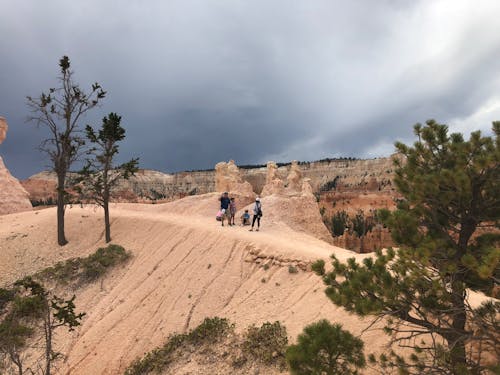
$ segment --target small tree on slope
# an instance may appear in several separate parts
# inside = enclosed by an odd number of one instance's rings
[[[88,140],[95,146],[89,151],[95,158],[89,159],[80,174],[79,180],[81,183],[77,188],[84,197],[92,200],[104,208],[105,228],[105,239],[107,243],[111,241],[110,229],[109,206],[109,202],[118,181],[121,178],[127,179],[137,171],[138,159],[133,159],[128,162],[113,168],[113,160],[118,152],[118,142],[125,138],[125,130],[121,125],[121,116],[111,112],[108,116],[103,118],[101,129],[96,133],[92,127],[87,124],[86,133]]]
[[[418,141],[411,147],[398,142],[395,146],[404,159],[395,159],[397,187],[405,198],[396,211],[386,215],[385,221],[391,230],[393,238],[400,247],[397,252],[391,249],[385,253],[378,252],[375,258],[365,259],[361,265],[351,258],[343,265],[333,256],[333,271],[326,273],[320,263],[315,269],[327,285],[326,294],[334,303],[360,315],[374,314],[378,319],[384,318],[387,323],[385,330],[396,342],[416,350],[414,354],[407,360],[394,354],[392,359],[382,355],[382,365],[398,367],[404,373],[479,374],[488,367],[498,369],[500,326],[497,317],[500,312],[500,302],[488,301],[478,308],[471,307],[468,298],[468,287],[480,287],[489,289],[499,282],[498,277],[500,257],[499,235],[477,233],[479,227],[499,227],[500,203],[500,122],[493,123],[494,137],[483,137],[480,132],[474,132],[466,142],[460,134],[448,134],[448,127],[429,120],[424,127],[417,123],[414,128]],[[485,352],[489,357],[489,363],[485,363]]]
[[[48,155],[53,169],[57,176],[57,229],[58,243],[61,247],[67,243],[65,235],[64,220],[66,192],[65,187],[67,174],[72,164],[79,157],[79,151],[84,143],[79,134],[80,130],[79,123],[84,114],[99,104],[106,94],[98,83],[93,84],[90,93],[85,93],[73,79],[73,72],[70,68],[70,60],[66,55],[59,60],[60,74],[59,78],[60,86],[56,88],[51,88],[45,93],[41,93],[38,98],[27,96],[27,103],[32,113],[28,119],[35,122],[37,126],[41,125],[49,129],[49,137],[41,143],[40,150]]]
[[[350,332],[343,330],[340,324],[331,324],[326,320],[321,320],[305,327],[303,332],[298,337],[297,344],[289,346],[286,353],[286,359],[293,375],[325,374],[326,375],[353,375],[358,374],[358,369],[363,368],[366,362],[363,352],[364,345],[362,340],[353,336]]]

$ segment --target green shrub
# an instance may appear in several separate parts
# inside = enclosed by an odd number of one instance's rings
[[[215,317],[213,318],[207,318],[198,326],[188,333],[187,337],[187,341],[192,344],[196,345],[205,342],[214,342],[225,336],[226,334],[234,328],[234,324],[230,324],[228,320],[224,318]]]
[[[293,265],[289,265],[288,270],[288,271],[290,274],[294,274],[298,273],[298,271],[297,267]]]
[[[174,353],[177,349],[186,344],[196,345],[207,344],[211,344],[218,341],[232,331],[234,327],[227,319],[215,317],[213,318],[207,318],[198,326],[186,334],[177,334],[169,336],[164,345],[149,352],[142,358],[134,360],[125,371],[125,375],[143,375],[151,373],[159,373],[166,369],[175,358]]]
[[[94,253],[84,258],[74,258],[58,263],[52,267],[47,268],[39,272],[36,276],[47,279],[52,279],[59,283],[66,284],[73,282],[80,283],[92,282],[105,274],[109,269],[118,264],[124,262],[130,258],[130,254],[122,246],[111,244],[104,248],[100,248]]]
[[[345,230],[349,225],[350,220],[346,211],[342,210],[335,213],[331,219],[331,227],[330,229],[334,237],[335,236],[341,236],[343,235]]]
[[[258,361],[262,362],[269,365],[274,364],[282,368],[286,367],[285,355],[286,347],[288,343],[286,328],[277,321],[273,323],[265,322],[260,328],[253,325],[248,328],[242,347],[243,353]]]
[[[13,312],[17,317],[21,317],[36,318],[41,317],[44,312],[46,308],[43,297],[39,295],[27,296],[16,295],[13,301]]]
[[[326,320],[321,320],[310,325],[306,326],[302,334],[299,335],[297,344],[289,346],[286,352],[286,360],[293,375],[325,374],[327,375],[358,374],[357,369],[365,367],[366,361],[363,352],[364,345],[362,340],[353,336],[350,332],[343,330],[340,324],[331,324]]]
[[[1,313],[5,306],[14,299],[15,293],[15,291],[11,289],[8,289],[0,288],[0,313]]]

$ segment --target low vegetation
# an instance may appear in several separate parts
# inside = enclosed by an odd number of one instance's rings
[[[31,277],[27,277],[16,282],[10,290],[1,289],[0,324],[0,370],[21,375],[25,373],[50,375],[53,367],[53,363],[63,355],[55,350],[53,339],[55,333],[59,327],[66,327],[70,332],[79,325],[85,314],[75,312],[74,295],[68,299],[64,299],[45,289],[45,287]],[[36,368],[26,367],[27,350],[34,348],[44,353],[35,362]]]
[[[125,371],[125,375],[144,375],[152,373],[159,373],[167,368],[175,359],[175,353],[177,349],[187,345],[194,345],[198,346],[204,344],[212,344],[219,341],[229,333],[233,331],[234,326],[226,319],[216,317],[212,318],[207,318],[197,327],[185,334],[175,334],[170,336],[162,347],[157,348],[146,354],[143,358],[135,360]]]
[[[259,327],[253,326],[249,327],[245,334],[242,347],[244,355],[252,359],[252,360],[261,362],[267,365],[275,365],[279,368],[282,369],[286,368],[285,354],[288,341],[286,328],[278,321],[273,322],[275,323],[266,322]]]
[[[326,375],[344,375],[357,374],[359,369],[365,367],[366,362],[363,351],[364,344],[362,340],[353,336],[350,332],[343,330],[341,324],[331,324],[326,320],[322,320],[305,327],[303,333],[299,335],[297,344],[289,346],[286,352],[286,359],[293,375],[325,374]]]
[[[122,246],[111,244],[104,248],[100,248],[94,253],[86,257],[82,257],[72,258],[65,261],[59,262],[55,265],[39,272],[34,276],[37,278],[54,281],[61,284],[76,284],[80,285],[86,283],[91,282],[103,276],[108,270],[116,265],[127,261],[131,255]]]
[[[362,238],[372,230],[375,225],[379,224],[384,225],[380,217],[388,210],[376,210],[373,214],[367,215],[363,210],[359,210],[355,215],[349,216],[345,210],[335,212],[330,218],[322,214],[323,221],[333,237],[342,236],[346,230],[355,234],[358,238]]]
[[[236,335],[234,331],[234,324],[230,324],[227,319],[215,317],[207,318],[197,327],[185,334],[174,334],[168,338],[164,345],[149,352],[143,358],[133,361],[125,371],[125,375],[144,375],[166,371],[173,363],[181,357],[181,353],[187,351],[190,355],[196,350],[203,350],[203,347],[208,346],[213,349],[215,344],[225,344],[227,348],[223,350],[222,356],[230,360],[232,368],[236,369],[248,364],[257,364],[276,367],[282,370],[286,368],[285,354],[288,342],[286,328],[279,322],[270,323],[266,322],[261,327],[253,326],[249,327],[241,337]],[[228,354],[232,350],[232,355]],[[225,342],[226,338],[230,341]]]
[[[125,375],[141,375],[177,372],[184,364],[195,362],[202,366],[205,373],[232,373],[237,374],[258,373],[263,374],[290,371],[295,375],[326,374],[357,374],[358,369],[363,368],[366,363],[363,350],[364,345],[361,339],[357,338],[337,324],[331,324],[325,319],[307,326],[299,337],[297,344],[288,346],[287,329],[278,321],[266,322],[259,326],[253,325],[240,334],[236,333],[233,325],[226,318],[207,318],[197,327],[185,334],[170,335],[164,345],[149,352],[143,357],[132,362],[125,371]]]
[[[70,332],[79,325],[85,314],[76,312],[75,295],[69,298],[58,296],[56,291],[49,289],[43,284],[48,281],[52,281],[60,285],[74,284],[80,286],[85,283],[93,281],[102,276],[112,267],[127,260],[131,256],[123,247],[116,245],[109,245],[84,258],[73,258],[45,269],[32,276],[28,276],[16,282],[8,288],[0,288],[0,373],[35,374],[50,375],[55,361],[61,358],[62,354],[55,350],[52,338],[59,327],[66,327]],[[25,363],[33,364],[33,354],[41,351],[43,356],[34,360],[37,367],[31,368]],[[197,336],[203,335],[205,331],[200,331]],[[209,327],[204,330],[213,328]]]

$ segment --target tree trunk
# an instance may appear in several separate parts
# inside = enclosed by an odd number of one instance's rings
[[[110,228],[109,209],[109,202],[107,197],[104,201],[103,207],[104,209],[105,229],[105,239],[106,243],[109,243],[111,241],[110,232]]]
[[[475,221],[465,220],[463,221],[457,245],[456,261],[459,268],[453,275],[453,280],[451,281],[452,301],[453,306],[452,325],[453,331],[447,339],[450,350],[450,358],[453,374],[463,374],[467,367],[467,363],[465,341],[467,337],[466,326],[467,316],[465,303],[466,293],[466,289],[464,276],[466,272],[460,264],[462,258],[466,253],[469,241],[476,228]]]
[[[46,366],[44,375],[50,375],[51,373],[52,350],[52,331],[50,309],[48,300],[47,302],[46,300],[47,306],[46,316],[44,324],[45,336],[45,344],[46,344],[45,348]]]
[[[453,374],[463,374],[465,369],[467,368],[465,343],[466,337],[465,327],[466,323],[466,310],[464,301],[465,297],[465,286],[461,277],[457,277],[457,279],[452,281],[452,300],[454,311],[452,323],[453,332],[447,340],[450,350],[450,358]]]
[[[18,370],[18,375],[23,375],[23,371],[22,362],[20,357],[21,356],[16,353],[10,352],[9,355],[12,362],[17,366]]]
[[[64,219],[65,209],[65,191],[64,187],[65,183],[65,173],[58,172],[57,201],[57,235],[58,245],[62,246],[66,245],[68,242],[65,237]]]

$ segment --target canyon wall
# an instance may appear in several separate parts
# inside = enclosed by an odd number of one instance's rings
[[[11,175],[4,163],[2,158],[0,156],[0,215],[8,214],[18,212],[31,210],[32,206],[30,202],[28,193],[19,182],[16,178]],[[0,145],[5,140],[8,128],[6,120],[2,117],[0,117]]]
[[[322,191],[354,191],[359,192],[392,191],[392,183],[393,169],[390,157],[366,160],[330,160],[306,163],[300,162],[297,166],[303,177],[308,179],[314,193]],[[165,199],[169,200],[191,195],[203,194],[216,191],[216,174],[214,170],[183,172],[171,174],[150,170],[141,170],[128,180],[119,181],[119,195],[125,201],[152,201]],[[42,200],[55,193],[55,174],[51,172],[41,172],[22,182],[34,200]],[[261,194],[266,181],[267,167],[257,168],[238,168],[242,181],[250,183],[255,193]],[[276,167],[275,173],[277,177],[285,181],[291,170],[291,164]]]

